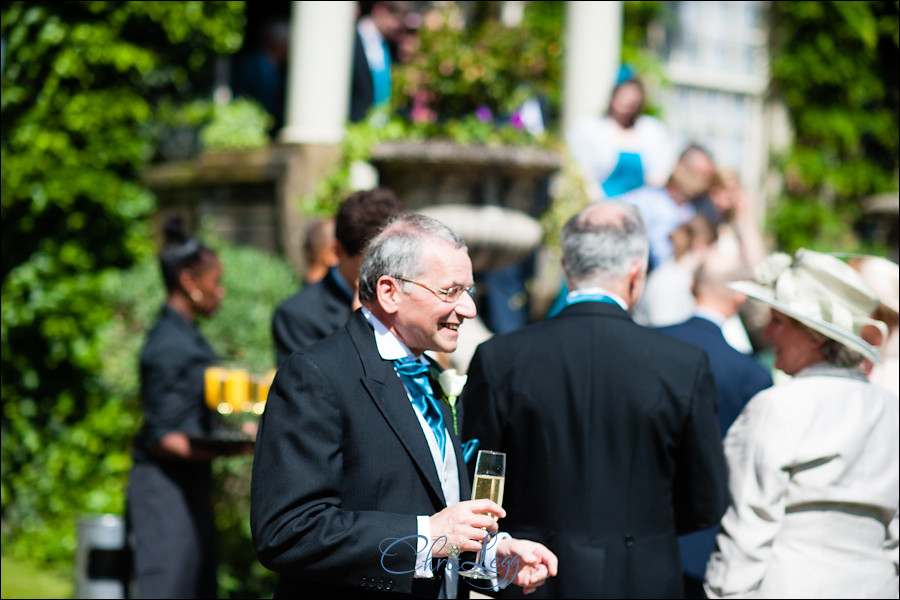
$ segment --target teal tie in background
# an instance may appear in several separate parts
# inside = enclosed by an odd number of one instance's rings
[[[372,71],[374,90],[374,105],[378,106],[389,101],[391,94],[391,63],[390,54],[386,43],[382,42],[384,57],[383,68],[379,70],[373,69]]]
[[[444,456],[445,440],[446,435],[444,428],[443,419],[438,400],[435,397],[428,375],[429,370],[428,366],[416,360],[394,360],[395,366],[398,373],[410,392],[412,403],[423,416],[435,435],[442,457]]]

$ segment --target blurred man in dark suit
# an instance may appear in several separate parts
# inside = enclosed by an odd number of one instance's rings
[[[384,188],[355,192],[342,203],[335,218],[335,251],[339,262],[320,281],[306,285],[298,292],[280,304],[273,314],[272,331],[279,366],[293,352],[305,348],[336,330],[346,322],[352,312],[359,270],[366,244],[391,217],[403,210],[403,204],[392,191]]]

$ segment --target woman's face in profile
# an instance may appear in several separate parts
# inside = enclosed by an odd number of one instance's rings
[[[215,255],[211,255],[190,271],[197,293],[190,294],[196,312],[205,316],[211,316],[217,311],[225,295],[225,289],[222,283],[223,268],[220,259]]]
[[[820,350],[821,342],[817,340],[793,320],[781,313],[773,309],[770,320],[762,332],[763,337],[771,341],[775,356],[774,367],[792,376],[804,368],[823,360]]]

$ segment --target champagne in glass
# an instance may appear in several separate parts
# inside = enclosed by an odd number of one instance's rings
[[[476,474],[474,479],[472,500],[476,499],[487,498],[502,506],[503,495],[505,482],[505,476],[487,475],[482,475]]]
[[[503,493],[505,482],[505,475],[506,457],[505,453],[486,450],[480,450],[477,455],[472,499],[489,499],[502,506]],[[459,571],[459,575],[474,579],[490,579],[497,574],[491,572],[483,566],[482,551],[479,551],[475,565],[470,569]]]

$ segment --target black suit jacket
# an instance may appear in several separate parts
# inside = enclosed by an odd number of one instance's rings
[[[311,345],[337,330],[344,325],[352,312],[352,298],[340,286],[330,269],[322,280],[305,286],[298,292],[280,304],[273,313],[272,324],[272,332],[276,353],[277,363],[280,367],[290,354]]]
[[[474,354],[462,400],[465,410],[463,438],[480,438],[481,448],[507,452],[507,477],[503,504],[508,516],[499,525],[513,535],[542,542],[559,556],[559,574],[536,591],[536,596],[557,598],[678,597],[683,594],[677,535],[717,524],[727,505],[726,467],[715,417],[716,394],[707,359],[702,351],[635,324],[618,305],[585,301],[567,307],[555,317],[482,343]],[[502,595],[519,595],[519,589],[506,588]]]
[[[373,75],[366,55],[361,36],[355,31],[354,41],[349,118],[351,122],[356,123],[364,119],[374,104],[375,92]],[[390,40],[386,41],[392,64],[397,64],[399,59],[398,45]]]
[[[349,113],[350,121],[355,123],[363,120],[374,103],[374,84],[372,75],[365,52],[361,37],[357,30],[354,37],[354,50],[352,68],[351,93]]]
[[[717,414],[720,430],[723,437],[748,401],[758,392],[772,386],[772,376],[755,359],[741,353],[728,344],[719,326],[705,318],[694,317],[682,323],[657,329],[663,334],[684,341],[705,351],[707,355],[716,384],[719,404]],[[703,580],[707,563],[714,546],[717,526],[679,538],[679,542],[684,572],[695,579]]]
[[[277,597],[372,597],[372,593],[411,594],[417,597],[436,597],[440,581],[413,578],[416,515],[431,515],[446,507],[438,475],[423,430],[393,365],[379,356],[372,328],[358,310],[339,332],[289,357],[276,374],[258,430],[251,485],[251,528],[257,555],[262,564],[280,574]],[[448,426],[459,467],[461,499],[471,494],[458,438]],[[450,408],[443,402],[445,423],[451,424]]]

